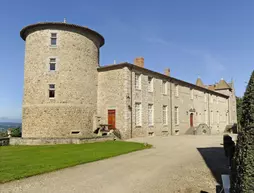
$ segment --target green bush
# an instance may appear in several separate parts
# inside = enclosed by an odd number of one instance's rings
[[[7,131],[0,131],[0,138],[3,137],[7,137],[8,136]]]
[[[12,128],[11,131],[11,136],[14,137],[21,137],[21,128],[19,127],[15,128]]]

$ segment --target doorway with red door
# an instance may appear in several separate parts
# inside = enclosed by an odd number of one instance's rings
[[[193,113],[191,113],[190,116],[190,127],[193,127]]]
[[[112,109],[108,110],[108,121],[109,129],[115,129],[116,127],[115,128],[116,124],[116,110],[115,109]]]

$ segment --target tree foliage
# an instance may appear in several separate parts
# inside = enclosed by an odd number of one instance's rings
[[[21,137],[21,128],[19,127],[15,128],[12,128],[11,131],[11,136],[14,137]]]
[[[242,129],[238,136],[237,141],[236,150],[233,161],[231,173],[231,192],[236,193],[254,193],[254,135],[254,71],[253,71],[249,82],[242,100],[242,115],[240,120],[241,122]]]
[[[250,126],[254,126],[254,71],[253,71],[250,79],[245,92],[242,103],[242,109],[241,126],[245,128],[246,128]]]
[[[236,97],[236,101],[237,111],[237,119],[238,127],[242,126],[240,124],[242,116],[242,99],[243,101],[242,97]]]

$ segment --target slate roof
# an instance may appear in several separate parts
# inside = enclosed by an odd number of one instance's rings
[[[20,35],[23,40],[25,40],[30,31],[38,27],[44,28],[53,27],[57,27],[61,26],[70,27],[70,28],[82,30],[82,31],[91,33],[98,37],[100,44],[100,46],[103,46],[105,42],[104,37],[102,35],[95,31],[84,26],[82,26],[74,24],[67,23],[61,22],[40,22],[38,23],[29,25],[25,27],[20,31]]]

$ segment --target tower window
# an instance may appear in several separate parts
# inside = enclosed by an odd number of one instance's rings
[[[49,84],[49,98],[55,98],[55,84]]]
[[[56,46],[57,44],[57,33],[51,33],[51,46]]]
[[[50,58],[49,67],[50,71],[55,71],[56,69],[56,58]]]

